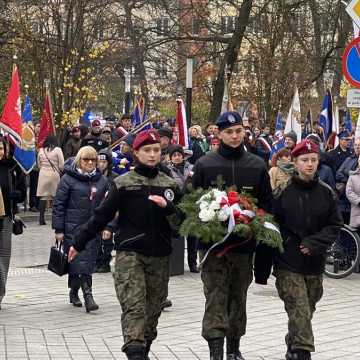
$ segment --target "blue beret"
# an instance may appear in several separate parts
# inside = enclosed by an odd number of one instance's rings
[[[220,131],[235,125],[242,125],[242,119],[239,113],[232,111],[230,112],[226,112],[220,115],[216,123]]]
[[[351,137],[351,135],[349,131],[348,130],[344,130],[338,134],[338,138],[340,139],[347,138]]]

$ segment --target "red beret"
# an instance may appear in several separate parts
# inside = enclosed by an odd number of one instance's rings
[[[71,131],[73,133],[80,131],[80,127],[78,126],[74,126]]]
[[[303,140],[303,141],[296,145],[294,149],[292,150],[291,155],[295,158],[301,155],[313,153],[319,153],[319,147],[313,141],[309,140]]]
[[[149,129],[151,130],[146,130],[139,133],[136,137],[133,143],[133,149],[135,150],[139,150],[141,146],[147,145],[160,143],[160,137],[157,131],[153,129]]]
[[[91,125],[92,127],[101,126],[101,124],[99,120],[97,119],[96,119],[92,121]]]

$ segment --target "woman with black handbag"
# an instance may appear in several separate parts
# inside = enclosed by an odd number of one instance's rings
[[[85,223],[93,214],[95,209],[100,203],[104,197],[108,187],[108,182],[97,167],[97,152],[92,146],[85,146],[80,149],[75,159],[71,158],[66,161],[65,166],[65,173],[62,177],[59,184],[54,201],[53,208],[52,227],[55,231],[55,236],[57,241],[62,243],[64,252],[67,253],[69,249],[73,244],[73,235],[80,226]],[[69,271],[68,286],[70,289],[69,298],[74,307],[82,307],[78,292],[81,286],[87,313],[99,309],[92,296],[92,275],[95,269],[98,249],[100,241],[99,235],[89,239],[85,249],[77,259],[69,265]]]
[[[10,154],[10,150],[9,145],[5,138],[0,136],[0,186],[2,197],[3,210],[4,210],[0,216],[0,310],[1,308],[1,303],[5,295],[7,277],[9,268],[11,252],[12,223],[14,215],[14,208],[18,202],[24,202],[26,191],[25,184],[22,182],[16,182],[15,173],[14,169],[17,165]]]

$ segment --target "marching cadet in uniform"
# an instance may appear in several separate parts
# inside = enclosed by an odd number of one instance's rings
[[[205,312],[203,320],[202,335],[208,342],[211,360],[223,360],[223,353],[224,340],[226,336],[227,360],[244,360],[240,350],[240,338],[246,333],[246,307],[247,291],[253,277],[253,256],[256,245],[254,238],[246,242],[235,235],[231,235],[228,240],[234,243],[245,242],[239,246],[232,248],[228,253],[219,258],[215,253],[210,254],[203,266],[201,276],[203,282],[206,301]],[[219,174],[226,187],[236,186],[238,191],[246,191],[252,194],[258,201],[258,206],[266,210],[270,207],[271,191],[269,176],[264,162],[261,158],[246,151],[244,147],[245,130],[242,124],[242,117],[236,112],[228,112],[221,115],[216,123],[220,131],[219,136],[221,143],[218,152],[210,152],[198,160],[194,167],[193,186],[202,188],[217,187]],[[204,251],[208,249],[200,242],[200,255],[204,257]]]
[[[86,241],[105,228],[106,224],[114,218],[118,210],[118,230],[115,237],[116,260],[114,278],[116,293],[122,308],[122,316],[121,320],[124,340],[123,350],[130,360],[141,360],[148,359],[151,344],[157,335],[157,326],[161,311],[161,304],[167,299],[169,275],[169,256],[171,252],[171,229],[167,217],[175,213],[174,199],[179,190],[175,181],[159,170],[158,166],[161,156],[160,137],[154,129],[139,133],[132,144],[136,161],[135,169],[122,176],[116,178],[107,196],[101,205],[95,211],[95,215],[75,234],[74,245],[69,252],[70,261],[85,247]]]
[[[274,267],[274,273],[279,297],[283,300],[289,320],[288,325],[288,333],[285,338],[287,346],[286,360],[311,360],[311,352],[315,351],[311,321],[317,304],[323,295],[322,276],[324,271],[327,248],[335,241],[339,229],[342,225],[342,219],[337,206],[335,193],[328,185],[320,181],[316,173],[319,161],[319,150],[317,145],[309,140],[304,140],[295,147],[292,152],[296,172],[286,185],[278,187],[274,192],[274,205],[273,209],[275,217],[280,226],[281,233],[284,241],[284,253],[275,252],[273,257]],[[255,274],[257,282],[265,284],[270,272],[272,261],[266,262],[264,256],[261,261],[255,261]]]

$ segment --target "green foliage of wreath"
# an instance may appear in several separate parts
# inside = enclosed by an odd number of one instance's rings
[[[222,222],[218,219],[214,219],[208,222],[202,222],[199,217],[199,206],[197,202],[202,196],[210,192],[211,188],[205,190],[201,188],[194,189],[190,188],[188,193],[184,195],[178,207],[184,215],[185,219],[180,226],[179,231],[180,235],[185,236],[192,236],[197,238],[203,243],[211,245],[223,239],[227,232],[227,223]],[[276,231],[265,228],[263,224],[266,221],[276,225],[275,221],[271,215],[267,214],[263,217],[256,217],[249,225],[241,223],[236,225],[233,231],[233,233],[245,239],[254,236],[257,242],[262,242],[271,247],[283,251],[282,239],[280,234]],[[243,194],[255,204],[257,200],[247,194]]]

